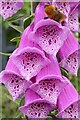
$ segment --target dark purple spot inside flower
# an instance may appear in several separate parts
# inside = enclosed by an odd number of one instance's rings
[[[47,90],[47,88],[43,88],[46,90]]]
[[[29,63],[26,64],[29,65]]]
[[[73,108],[73,105],[70,106]]]
[[[12,80],[11,83],[14,83],[14,80]]]
[[[19,88],[19,85],[17,85],[17,88]]]
[[[16,89],[16,86],[13,88]]]
[[[34,64],[31,66],[34,67]]]
[[[53,42],[56,43],[56,40]]]
[[[55,87],[55,82],[53,85],[54,89]]]
[[[9,2],[6,3],[9,4]]]
[[[4,9],[4,7],[1,8]]]
[[[50,90],[53,91],[52,87]]]
[[[40,107],[40,104],[38,104],[38,107]]]
[[[40,113],[39,112],[38,117],[40,117]]]
[[[77,62],[75,57],[74,60],[76,62]]]
[[[18,82],[18,80],[15,81]]]
[[[9,9],[11,7],[9,6],[6,8]]]
[[[34,58],[30,58],[31,62],[33,59]]]
[[[52,42],[51,39],[48,41],[49,43],[50,46]]]

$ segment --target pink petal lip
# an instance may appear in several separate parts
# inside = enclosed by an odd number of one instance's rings
[[[79,115],[80,109],[79,107],[80,103],[80,99],[79,99],[75,101],[70,105],[75,105],[77,103],[78,103],[78,109],[79,111],[77,111]],[[56,116],[58,118],[60,118],[61,115],[64,114],[64,110],[60,111]],[[66,110],[69,106],[65,109]],[[78,115],[77,117],[79,117]],[[76,107],[77,107],[77,106],[76,106]]]
[[[40,50],[34,47],[33,48],[29,47],[27,47],[23,49],[17,53],[12,56],[11,57],[11,58],[16,57],[25,52],[29,52],[27,53],[31,52],[36,53],[34,52],[41,54],[41,56],[45,59],[47,63],[50,63],[50,60],[47,58],[45,56],[44,52],[43,52]]]
[[[14,102],[20,95],[22,95],[23,93],[25,93],[26,90],[32,83],[30,81],[27,81],[17,73],[13,71],[10,70],[5,70],[0,73],[0,79],[1,79],[1,83],[3,83],[7,88],[10,94],[11,94]],[[16,77],[19,77],[20,79],[23,79],[23,81],[25,86],[23,88],[20,92],[18,92],[18,94],[15,95],[12,93],[14,91],[10,90],[10,87],[9,87],[9,81],[7,81],[7,78],[5,78],[7,75],[16,75]],[[19,88],[20,89],[20,88]],[[17,92],[16,93],[17,93]]]
[[[60,94],[58,98],[58,103],[57,101],[59,112],[62,112],[68,107],[76,101],[78,100],[78,93],[72,84],[67,78],[63,76],[63,79],[69,82],[68,83],[66,86],[67,87],[64,87]],[[66,101],[65,102],[65,100],[66,100]]]
[[[50,106],[48,106],[49,108],[48,109],[50,110],[55,109],[53,105],[48,101],[44,99],[43,99],[35,92],[30,89],[29,88],[26,92],[25,101],[25,105],[19,108],[20,111],[24,114],[26,114],[28,106],[34,103],[36,104],[37,103],[48,103],[46,104]],[[35,112],[35,111],[34,110],[34,112]]]
[[[34,47],[27,47],[23,49],[17,53],[12,56],[11,55],[11,59],[12,59],[14,64],[15,64],[19,70],[21,75],[24,77],[25,77],[25,80],[26,78],[29,82],[30,78],[34,77],[37,73],[36,72],[38,72],[45,66],[50,63],[50,60],[47,58],[46,57],[44,53],[45,52],[43,52],[40,50]],[[35,69],[36,71],[34,74],[33,70],[32,68],[32,73],[30,75],[24,74],[25,73],[21,70],[24,70],[25,71],[24,67],[23,69],[22,66],[22,62],[19,62],[16,64],[17,60],[18,61],[18,57],[19,59],[21,55],[25,53],[25,52],[28,53],[30,52],[35,53],[41,56],[41,59],[44,59],[40,62],[42,63],[38,66],[40,67]],[[22,59],[22,58],[21,57],[21,59]],[[18,65],[18,63],[19,63],[19,64]],[[38,64],[39,64],[39,63],[38,62]],[[35,63],[35,65],[36,65],[36,64]],[[26,67],[26,66],[25,65],[25,67]],[[27,72],[28,71],[26,71],[26,72]]]

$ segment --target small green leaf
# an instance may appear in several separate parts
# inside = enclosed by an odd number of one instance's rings
[[[23,118],[22,117],[22,113],[20,111],[16,116],[16,118]],[[20,120],[21,120],[22,119],[20,119]]]
[[[10,56],[12,54],[10,53],[6,53],[0,52],[0,54],[6,56]]]
[[[22,34],[24,30],[21,26],[14,25],[10,23],[8,23],[10,27],[11,27],[17,31]]]
[[[9,95],[5,93],[5,95],[8,99],[12,101],[18,105],[20,104],[16,101],[13,101],[12,97]]]
[[[60,68],[61,70],[62,75],[67,77],[68,79],[68,72],[64,69],[62,67]]]
[[[77,75],[80,81],[80,69],[79,67]]]
[[[24,101],[25,95],[24,94],[19,102],[18,108],[19,107],[20,107],[24,105]],[[18,109],[16,113],[16,118],[21,118],[22,116],[22,114]]]
[[[11,42],[15,42],[20,41],[21,37],[20,35],[20,37],[16,37],[10,40]]]
[[[77,75],[78,77],[78,91],[80,95],[80,69],[79,67]]]
[[[73,84],[77,91],[78,91],[78,87],[79,89],[78,84],[78,77],[70,73],[68,73],[68,77],[71,83]]]
[[[34,17],[33,13],[32,15],[28,17],[23,20],[24,24],[24,28],[28,27],[32,21]]]
[[[16,37],[10,40],[12,42],[16,42],[16,44],[17,42],[16,47],[18,47],[21,39],[21,35],[20,37]]]
[[[7,19],[8,22],[13,22],[24,19],[27,13],[26,10],[22,9],[19,10],[19,11]]]
[[[19,106],[19,107],[24,105],[24,101],[25,95],[23,95],[20,101]]]

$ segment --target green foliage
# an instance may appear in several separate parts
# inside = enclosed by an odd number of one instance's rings
[[[10,53],[6,53],[0,52],[0,54],[6,56],[10,56],[12,54]]]
[[[14,102],[12,102],[12,97],[11,99],[10,95],[5,87],[5,86],[2,85],[2,118],[10,118],[8,117],[13,118],[15,115],[16,117],[16,112],[14,112],[18,110],[18,105]]]
[[[17,31],[22,34],[24,30],[22,27],[15,25],[14,25],[10,23],[9,22],[9,26],[16,30]]]
[[[68,78],[68,73],[65,69],[61,68],[60,68],[62,75]]]
[[[29,26],[32,21],[34,17],[34,15],[30,15],[29,17],[25,18],[23,22],[24,22],[24,29]]]

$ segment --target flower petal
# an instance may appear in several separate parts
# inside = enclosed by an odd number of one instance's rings
[[[63,79],[67,81],[68,81],[68,85],[65,86],[67,87],[64,87],[60,94],[58,98],[58,108],[60,112],[64,111],[65,109],[76,101],[78,100],[78,93],[72,84],[67,78],[63,76]]]
[[[9,92],[12,96],[14,101],[17,99],[15,98],[17,98],[25,92],[27,88],[32,84],[30,83],[20,76],[18,76],[16,72],[16,75],[15,73],[10,71],[5,71],[5,70],[1,73],[2,75],[1,74],[2,78],[2,81],[4,82],[1,82],[5,85]]]
[[[58,62],[56,58],[56,57],[49,56],[49,59],[51,62],[43,68],[42,69],[37,75],[36,78],[36,83],[37,83],[44,78],[45,80],[45,77],[52,77],[53,76],[62,78],[60,77],[62,77],[61,73]]]
[[[53,54],[55,56],[58,51],[61,47],[66,39],[68,34],[68,29],[64,27],[63,28],[60,24],[53,20],[48,19],[46,20],[42,20],[36,24],[35,28],[34,26],[34,30],[29,36],[29,38],[38,44],[43,50],[49,54]],[[34,39],[34,40],[32,39],[33,37]]]
[[[41,49],[37,44],[30,40],[28,36],[29,36],[29,35],[33,30],[34,26],[34,22],[32,22],[24,31],[22,35],[18,49],[18,51],[22,50],[23,48],[30,47],[35,47],[41,50]],[[32,37],[32,39],[33,39],[33,38]],[[17,53],[18,53],[18,52],[17,51]]]
[[[80,54],[78,54],[80,50],[79,50],[78,46],[79,47],[78,41],[72,32],[69,32],[68,38],[67,39],[64,43],[60,50],[59,50],[58,54],[61,60],[60,65],[60,66],[64,68],[68,71],[76,75],[77,75],[78,65],[78,61],[80,57]]]
[[[80,117],[78,116],[80,113],[80,100],[79,100],[75,102],[68,107],[62,112],[57,115],[57,117],[62,118],[70,118],[68,119],[72,118],[76,118],[75,119]]]
[[[37,74],[45,65],[49,63],[49,61],[45,56],[43,52],[38,49],[34,47],[33,48],[29,47],[25,47],[27,48],[22,49],[19,53],[12,56],[13,62],[18,68],[19,69],[22,76],[29,81],[30,79],[31,78],[35,76],[36,74],[37,76]]]
[[[38,94],[29,89],[28,89],[26,93],[27,97],[25,97],[26,102],[28,100],[27,104],[26,104],[23,106],[19,108],[22,113],[28,116],[28,117],[33,119],[34,118],[38,118],[36,119],[40,118],[44,118],[47,117],[47,116],[50,110],[51,112],[52,108],[54,111],[53,105],[52,107],[52,103],[51,105],[48,101],[41,99],[41,98]]]
[[[36,8],[35,14],[34,23],[36,26],[36,23],[40,21],[42,18],[43,20],[45,16],[44,9],[44,2],[40,2],[38,6]]]
[[[68,17],[68,15],[70,11],[70,3],[68,2],[56,0],[57,1],[52,3],[55,4],[55,5],[57,8],[58,9],[65,15],[66,15],[67,19]]]
[[[32,85],[30,88],[39,94],[42,98],[47,100],[53,104],[56,109],[57,106],[57,99],[62,89],[66,86],[66,82],[64,82],[66,81],[62,82],[62,79],[56,76],[52,76],[54,77],[46,77],[44,78],[37,84]]]
[[[69,33],[67,38],[63,45],[60,49],[58,53],[59,56],[61,60],[64,59],[77,50],[78,50],[79,45],[78,42],[78,41],[72,32],[69,30]]]
[[[45,3],[46,4],[51,4],[53,3],[48,0],[41,0],[41,1],[36,8],[34,21],[34,25],[36,25],[38,22],[46,17],[44,10]]]
[[[14,14],[20,9],[22,8],[24,4],[23,0],[1,0],[0,3],[0,14],[4,17],[2,18],[6,19],[10,17]]]
[[[79,30],[79,26],[78,15],[79,15],[78,11],[79,7],[78,9],[80,3],[78,3],[75,8],[74,8],[72,12],[70,12],[68,20],[69,22],[69,27],[71,31],[78,32]]]
[[[32,43],[31,42],[28,38],[28,35],[31,34],[29,33],[33,31],[34,26],[34,22],[30,24],[24,31],[21,38],[20,43],[18,48],[21,50],[22,49],[28,46],[30,46],[34,44]]]
[[[69,118],[71,120],[70,118],[78,118],[78,114],[80,111],[80,106],[79,108],[80,104],[80,98],[78,101],[78,96],[79,98],[78,93],[71,83],[69,84],[65,87],[64,88],[61,92],[58,98],[58,106],[59,112],[56,116],[59,118]],[[65,76],[64,79],[66,79]]]
[[[65,68],[65,69],[73,74],[75,74],[77,77],[77,72],[80,65],[79,61],[80,57],[80,49],[78,50],[73,53],[68,57],[64,60],[61,61],[60,64],[61,67]],[[79,54],[78,55],[78,53],[79,53]]]

